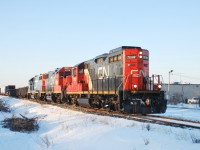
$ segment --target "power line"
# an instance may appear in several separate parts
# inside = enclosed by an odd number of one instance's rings
[[[182,75],[182,73],[178,74],[171,74],[177,76],[191,79],[200,80],[200,78],[199,77],[195,77]]]

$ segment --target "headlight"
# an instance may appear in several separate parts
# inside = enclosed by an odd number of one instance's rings
[[[142,52],[139,52],[139,54],[142,54]]]
[[[142,56],[139,56],[139,58],[142,58]]]
[[[161,89],[163,87],[160,85],[158,85],[158,88]]]
[[[134,85],[134,88],[137,88],[137,85]]]

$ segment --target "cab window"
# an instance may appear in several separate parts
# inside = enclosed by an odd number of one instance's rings
[[[84,67],[85,69],[89,69],[89,64],[85,64]]]
[[[145,55],[143,56],[143,60],[149,60],[149,57]]]
[[[70,70],[66,70],[65,73],[65,78],[67,76],[71,76],[71,71]]]

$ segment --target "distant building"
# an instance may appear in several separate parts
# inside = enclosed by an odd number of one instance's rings
[[[171,84],[169,85],[170,87],[170,95],[172,96],[176,96],[176,97],[178,96],[183,100],[190,98],[199,96],[200,98],[200,84],[180,84],[177,82],[173,84]],[[162,90],[167,91],[168,91],[168,85],[168,84],[163,84],[162,89]]]

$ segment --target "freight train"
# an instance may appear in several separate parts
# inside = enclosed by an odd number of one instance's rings
[[[107,53],[98,56],[94,58],[80,63],[74,66],[67,66],[59,68],[49,72],[32,77],[29,81],[29,85],[27,95],[28,98],[38,99],[48,101],[63,103],[70,105],[76,105],[84,107],[112,110],[113,111],[122,111],[126,113],[137,114],[166,113],[167,105],[167,101],[165,98],[165,92],[161,90],[162,85],[161,80],[161,76],[153,74],[150,78],[149,73],[149,51],[140,47],[128,46],[124,46],[111,50]]]

